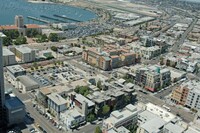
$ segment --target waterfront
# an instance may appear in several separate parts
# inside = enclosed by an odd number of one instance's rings
[[[1,20],[0,21],[0,25],[9,25],[14,23],[14,19],[15,15],[23,15],[25,20],[24,22],[27,23],[31,23],[42,24],[44,23],[40,22],[30,19],[27,18],[27,16],[38,18],[52,22],[74,22],[74,21],[62,18],[57,18],[53,15],[62,15],[67,17],[73,19],[80,21],[87,21],[96,18],[97,16],[96,14],[92,12],[81,8],[69,6],[61,4],[43,3],[34,3],[28,2],[24,0],[1,0],[0,9],[1,9],[0,16]]]

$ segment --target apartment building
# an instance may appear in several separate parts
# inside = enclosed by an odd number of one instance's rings
[[[174,90],[173,91],[171,97],[171,99],[174,103],[179,104],[184,106],[186,102],[189,91],[189,87],[188,89],[187,85],[183,84],[179,86]]]
[[[95,37],[95,42],[98,44],[103,45],[107,44],[105,45],[112,45],[110,44],[115,45],[115,44],[124,45],[125,43],[125,39],[121,38],[117,38],[112,36],[105,35],[107,36],[103,35],[99,35],[101,36]]]
[[[127,126],[137,124],[138,114],[141,110],[135,106],[131,104],[130,104],[126,106],[121,112],[117,110],[112,112],[110,116],[111,117],[109,117],[103,121],[103,131],[113,128],[113,127],[118,128],[122,126],[127,127]]]
[[[135,83],[140,86],[143,87],[148,90],[154,92],[159,90],[164,87],[169,86],[171,82],[171,75],[170,70],[167,69],[167,68],[156,65],[155,65],[153,66],[152,66],[144,68],[139,68],[136,70]]]
[[[183,83],[173,91],[171,96],[171,100],[177,104],[179,104],[185,106],[189,108],[198,109],[200,109],[200,86],[199,88],[200,84],[198,82],[193,80],[194,81],[188,81]]]
[[[73,109],[62,112],[61,112],[60,116],[60,120],[63,124],[64,126],[67,130],[75,128],[80,125],[86,123],[85,119],[86,121],[85,115],[79,112],[74,108]]]
[[[70,98],[73,102],[75,106],[78,111],[83,112],[81,113],[85,115],[85,116],[94,111],[95,103],[90,100],[82,95],[80,94],[72,93],[70,96]]]
[[[187,107],[197,109],[199,110],[200,108],[200,83],[197,81],[190,81],[192,82],[188,82],[188,85],[189,91],[185,105]]]
[[[129,44],[132,48],[133,51],[141,56],[142,58],[150,60],[151,59],[158,56],[163,53],[167,52],[168,46],[168,44],[163,40],[159,40],[161,39],[146,37],[146,36],[141,38],[140,42],[133,43]]]
[[[106,105],[108,105],[111,109],[121,109],[125,107],[127,105],[131,103],[135,102],[136,96],[135,89],[133,89],[132,85],[130,89],[127,85],[127,84],[119,86],[116,83],[112,84],[106,83],[105,87],[108,89],[103,92],[99,91],[95,91],[91,94],[87,95],[87,98],[94,102],[95,104],[95,113],[99,116],[101,116],[103,106]]]
[[[118,48],[117,47],[112,45],[108,45],[103,48],[91,48],[83,51],[82,55],[82,59],[89,64],[104,70],[110,70],[114,68],[118,68],[124,66],[135,64],[136,60],[136,54],[133,53],[126,49],[122,49]]]

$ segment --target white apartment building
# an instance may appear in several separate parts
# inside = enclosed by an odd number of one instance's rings
[[[159,46],[155,46],[149,47],[141,46],[140,44],[132,43],[134,44],[130,44],[132,48],[133,51],[141,56],[142,58],[147,59],[151,59],[155,57],[160,55],[161,53],[161,48],[160,50]]]
[[[60,121],[64,124],[66,129],[72,129],[76,127],[77,126],[81,125],[81,124],[86,122],[85,119],[85,115],[84,115],[76,110],[74,107],[73,109],[69,110],[67,110],[63,112],[60,113]]]
[[[114,127],[114,128],[118,128],[122,126],[126,127],[130,125],[135,124],[137,123],[138,115],[138,114],[141,110],[135,106],[131,104],[127,105],[122,111],[118,111],[118,110],[112,112],[109,118],[105,119],[103,122],[103,130],[108,130]]]
[[[190,107],[188,108],[200,109],[200,83],[196,81],[190,81],[188,82],[187,83],[187,87],[189,90],[189,91],[186,102],[185,101],[185,106]]]

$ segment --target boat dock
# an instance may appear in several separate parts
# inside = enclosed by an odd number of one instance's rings
[[[50,24],[49,23],[51,22],[49,21],[35,17],[29,16],[26,17],[29,19],[35,20],[41,22]]]
[[[74,19],[64,16],[54,14],[53,16],[66,19],[76,22],[82,22],[82,21]]]
[[[67,23],[67,21],[62,20],[50,17],[42,15],[40,15],[40,17],[48,19],[53,20],[58,22]]]

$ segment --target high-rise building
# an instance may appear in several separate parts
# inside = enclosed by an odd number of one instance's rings
[[[18,15],[16,16],[15,17],[15,25],[19,28],[23,28],[24,26],[24,20],[23,16],[19,15]]]
[[[5,36],[4,34],[0,32],[0,131],[1,133],[1,129],[5,126],[4,123],[4,115],[5,117],[4,108],[5,99],[4,88],[4,82],[3,67],[3,58],[2,49],[3,41],[3,37],[5,37]]]

